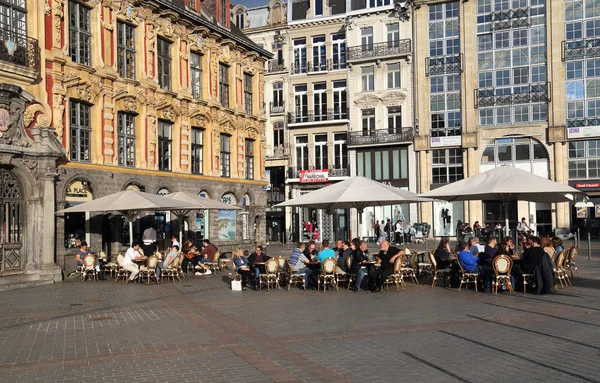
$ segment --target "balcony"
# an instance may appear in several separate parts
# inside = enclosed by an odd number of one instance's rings
[[[403,39],[401,40],[397,40],[381,43],[360,45],[360,46],[349,47],[347,53],[347,62],[353,62],[368,61],[368,60],[385,58],[397,56],[407,56],[411,54],[411,39]]]
[[[343,120],[347,120],[349,111],[348,109],[343,110],[339,109],[328,109],[325,111],[318,111],[306,110],[300,114],[288,113],[287,118],[288,124],[313,123],[336,121]]]
[[[567,41],[562,41],[562,53],[561,57],[562,61],[579,60],[589,58],[593,58],[600,57],[600,38],[591,38],[587,39]]]
[[[432,75],[459,74],[463,72],[462,61],[462,54],[452,56],[432,57],[426,57],[425,74],[428,77]]]
[[[328,168],[330,169],[320,169],[312,167],[308,167],[307,169],[300,169],[296,167],[289,167],[287,173],[288,179],[299,179],[301,183],[307,183],[328,182],[330,178],[337,177],[350,177],[350,172],[349,167],[338,169]],[[312,172],[323,173],[321,178],[314,181],[310,180],[304,181],[301,176],[303,172]]]
[[[285,192],[277,191],[270,191],[268,192],[267,193],[267,203],[268,205],[272,205],[280,203],[285,201]]]
[[[32,80],[36,80],[39,76],[40,68],[40,52],[38,40],[6,29],[0,28],[0,61],[18,66],[20,68],[8,68],[4,66],[0,67],[5,72],[10,72],[15,76],[21,79],[25,77]]]
[[[269,111],[270,109],[270,114],[273,115],[283,114],[285,111],[284,103],[281,103],[281,105],[275,104],[272,102],[270,102],[270,106]]]
[[[286,66],[283,60],[274,59],[267,61],[267,68],[266,73],[275,73],[282,72],[286,71]]]
[[[289,147],[286,145],[279,145],[272,148],[268,147],[266,158],[270,160],[282,159],[286,159],[289,158]]]
[[[328,59],[323,61],[308,62],[304,65],[296,65],[292,64],[291,69],[292,74],[318,73],[344,69],[348,66],[345,61],[335,61],[331,59]]]
[[[412,143],[413,139],[413,127],[400,127],[402,128],[390,129],[385,129],[366,131],[350,131],[348,139],[348,147],[354,146],[377,145],[382,145],[404,143]]]
[[[517,88],[495,88],[475,89],[475,108],[507,105],[548,102],[550,101],[551,87],[551,82],[539,84],[527,84]]]

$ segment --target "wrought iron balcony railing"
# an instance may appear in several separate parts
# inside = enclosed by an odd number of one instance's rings
[[[347,62],[380,58],[388,56],[403,56],[411,53],[411,39],[400,39],[402,40],[397,40],[373,44],[368,44],[350,47],[348,48],[347,55]]]
[[[267,62],[267,73],[273,73],[282,72],[286,70],[286,66],[285,64],[282,60],[276,59],[272,59]]]
[[[547,83],[539,84],[531,84],[525,85],[519,88],[497,88],[475,89],[475,108],[483,107],[531,103],[542,102],[550,102],[551,86],[551,82]],[[518,93],[514,91],[518,89]]]
[[[35,70],[39,72],[40,66],[40,51],[37,38],[35,39],[8,29],[0,28],[0,61],[8,62]]]
[[[267,193],[267,202],[270,206],[271,205],[283,202],[285,201],[285,192],[277,191],[270,191],[268,192]]]
[[[517,9],[512,9],[503,11],[491,12],[492,26],[493,30],[499,30],[523,27],[530,25],[529,8],[521,8]]]
[[[279,145],[271,148],[267,147],[267,158],[272,159],[284,159],[289,157],[289,146],[287,145]],[[269,152],[272,150],[271,154]]]
[[[270,105],[270,114],[273,115],[279,114],[283,114],[285,111],[284,103],[278,104],[271,102]]]
[[[333,70],[345,69],[347,65],[345,61],[341,61],[329,59],[325,60],[317,61],[310,62],[310,61],[300,64],[292,64],[291,69],[292,74],[310,73],[330,71]]]
[[[320,111],[318,110],[313,111],[311,110],[306,110],[299,113],[288,113],[287,120],[289,124],[330,121],[340,120],[344,120],[348,119],[349,109],[324,109]]]
[[[344,168],[327,168],[329,178],[334,177],[349,177],[350,173],[349,166]],[[304,170],[324,170],[324,169],[312,167],[308,167],[304,169],[300,169],[296,167],[289,167],[287,173],[288,179],[300,179],[300,172]]]
[[[452,56],[432,57],[426,57],[425,74],[426,76],[448,74],[458,74],[463,72],[462,61],[462,54]]]
[[[590,38],[586,39],[567,41],[562,41],[562,55],[561,57],[562,61],[576,60],[588,58],[593,58],[600,57],[600,38]]]
[[[414,134],[413,127],[402,127],[400,128],[395,128],[375,130],[349,131],[348,146],[354,146],[375,145],[382,144],[390,144],[406,142],[412,142]]]
[[[591,126],[600,126],[600,118],[596,117],[589,117],[587,118],[567,119],[567,127],[570,128],[582,127]]]

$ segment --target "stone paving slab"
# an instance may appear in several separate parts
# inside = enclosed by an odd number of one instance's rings
[[[580,259],[578,263],[582,276],[574,279],[574,286],[546,296],[501,294],[497,296],[440,287],[407,283],[406,291],[391,290],[377,294],[344,290],[322,292],[290,290],[232,292],[227,275],[189,277],[180,283],[129,285],[108,281],[68,282],[0,293],[0,381],[13,382],[99,381],[236,382],[505,382],[509,381],[600,382],[600,262]]]

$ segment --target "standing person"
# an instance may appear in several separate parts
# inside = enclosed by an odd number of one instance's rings
[[[392,228],[391,219],[388,218],[384,228],[386,236],[386,240],[389,241],[391,240],[391,236]]]
[[[264,263],[270,258],[263,252],[263,246],[260,245],[255,248],[255,252],[254,252],[248,257],[249,265],[250,269],[254,271],[254,274],[256,282],[256,286],[260,285],[259,284],[259,277],[260,273],[265,271]]]
[[[253,280],[252,273],[250,269],[249,262],[247,258],[243,256],[243,251],[240,247],[240,249],[234,249],[232,255],[233,253],[233,262],[236,268],[236,272],[241,275],[242,279],[242,290],[246,291],[248,280],[251,285]]]
[[[377,219],[375,219],[374,224],[374,232],[376,239],[377,244],[379,245],[380,241],[381,233],[381,228]]]
[[[135,279],[139,273],[139,266],[134,262],[147,259],[147,257],[140,255],[139,251],[140,247],[139,243],[134,243],[132,247],[128,249],[124,256],[123,263],[122,267],[127,270],[131,272],[129,277],[127,283],[133,283]]]
[[[143,251],[145,255],[148,254],[148,255],[152,253],[154,243],[157,241],[157,234],[156,229],[154,225],[152,225],[143,232],[142,240],[143,246]]]
[[[404,232],[402,224],[400,220],[397,220],[396,224],[395,225],[395,242],[397,245],[404,242],[403,238]]]
[[[529,230],[531,230],[526,221],[526,217],[522,217],[521,221],[518,223],[517,227],[517,231],[523,233]]]

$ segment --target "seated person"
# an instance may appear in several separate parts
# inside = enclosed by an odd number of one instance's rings
[[[162,282],[162,270],[167,268],[171,268],[174,264],[176,258],[177,258],[179,251],[179,245],[173,245],[170,249],[165,252],[165,257],[164,261],[159,262],[157,266],[156,272],[157,282]]]
[[[310,260],[304,255],[304,251],[306,247],[305,243],[299,242],[296,248],[292,253],[289,259],[289,262],[293,273],[305,274],[305,283],[308,288],[309,284],[309,278],[312,273],[312,269],[306,266],[310,263]]]
[[[372,292],[376,292],[380,291],[383,284],[387,279],[391,275],[394,273],[394,264],[398,257],[404,256],[404,252],[397,248],[390,246],[388,241],[385,240],[380,243],[380,251],[376,257],[376,262],[381,267],[371,269],[370,278],[370,289]]]
[[[477,255],[473,255],[470,251],[470,247],[468,242],[462,244],[458,259],[460,263],[465,270],[465,272],[470,273],[483,275],[484,281],[485,292],[491,292],[491,277],[492,271],[491,266],[481,266],[478,264],[479,258]]]
[[[335,252],[331,249],[329,247],[329,241],[327,240],[323,240],[322,244],[322,248],[317,257],[320,262],[322,263],[325,259],[330,258],[334,258],[335,260]]]
[[[236,268],[236,272],[241,275],[242,279],[242,290],[246,291],[248,280],[252,285],[252,270],[251,272],[248,259],[244,256],[243,251],[240,247],[240,249],[236,249],[232,250],[233,262]]]
[[[128,249],[124,256],[123,261],[122,267],[127,270],[131,272],[131,273],[126,283],[133,283],[135,279],[139,273],[139,266],[134,262],[148,259],[139,253],[140,247],[139,243],[134,243],[132,247]]]
[[[212,273],[209,267],[202,262],[202,257],[196,247],[192,246],[188,252],[185,257],[194,265],[195,269],[204,271],[201,274],[200,271],[196,271],[196,275],[211,275]]]
[[[474,256],[478,255],[484,251],[484,246],[479,244],[479,238],[477,237],[471,237],[469,240],[469,246],[470,246],[469,250]]]
[[[552,240],[552,244],[554,248],[555,252],[554,263],[555,263],[558,256],[561,252],[565,250],[561,239],[557,237],[553,237]]]
[[[531,247],[525,251],[523,255],[523,259],[519,262],[519,266],[522,273],[529,274],[533,274],[533,272],[540,263],[541,263],[542,257],[546,255],[544,251],[541,246],[541,241],[539,237],[535,236],[530,238]]]
[[[479,254],[479,259],[478,264],[482,266],[485,265],[492,266],[492,261],[495,256],[498,249],[496,248],[497,244],[497,239],[494,237],[490,237],[486,246],[483,252]]]
[[[339,239],[336,242],[336,246],[332,249],[335,253],[336,255],[336,259],[338,259],[341,255],[343,251],[343,241]]]
[[[368,273],[368,269],[366,263],[369,254],[368,252],[367,245],[365,241],[359,241],[359,247],[353,252],[352,257],[351,272],[356,273],[357,277],[355,282],[355,286],[351,290],[355,291],[359,291],[362,282],[364,278]]]
[[[79,268],[84,266],[83,259],[84,259],[86,255],[91,254],[91,253],[90,249],[89,249],[86,241],[82,241],[80,249],[77,251],[76,256],[76,264]],[[100,271],[100,262],[97,258],[97,260],[95,268],[96,272],[98,272],[100,280],[104,280],[104,276]]]
[[[305,257],[309,259],[310,261],[314,261],[317,256],[318,253],[316,249],[316,245],[315,241],[312,240],[308,242],[308,244],[305,249],[304,252]]]
[[[352,252],[352,250],[350,247],[350,242],[348,241],[344,241],[342,245],[342,251],[338,259],[338,261],[336,269],[336,273],[339,274],[346,274],[348,270],[347,269],[347,258],[351,256]]]
[[[199,252],[200,258],[199,262],[204,263],[213,263],[219,261],[215,258],[218,251],[218,250],[216,246],[214,244],[210,243],[209,239],[203,239],[203,250]]]
[[[542,243],[541,246],[546,254],[548,254],[548,255],[550,259],[554,264],[555,257],[559,256],[558,255],[558,254],[554,248],[551,236],[544,236],[541,240]]]
[[[264,263],[270,258],[263,252],[263,246],[260,245],[255,248],[255,252],[252,253],[248,258],[250,269],[254,271],[255,281],[257,287],[259,284],[259,277],[260,273],[265,271]]]
[[[434,252],[434,257],[437,263],[437,269],[445,269],[450,268],[452,263],[451,260],[453,257],[450,248],[449,240],[444,238],[440,240],[440,242],[438,246]]]

